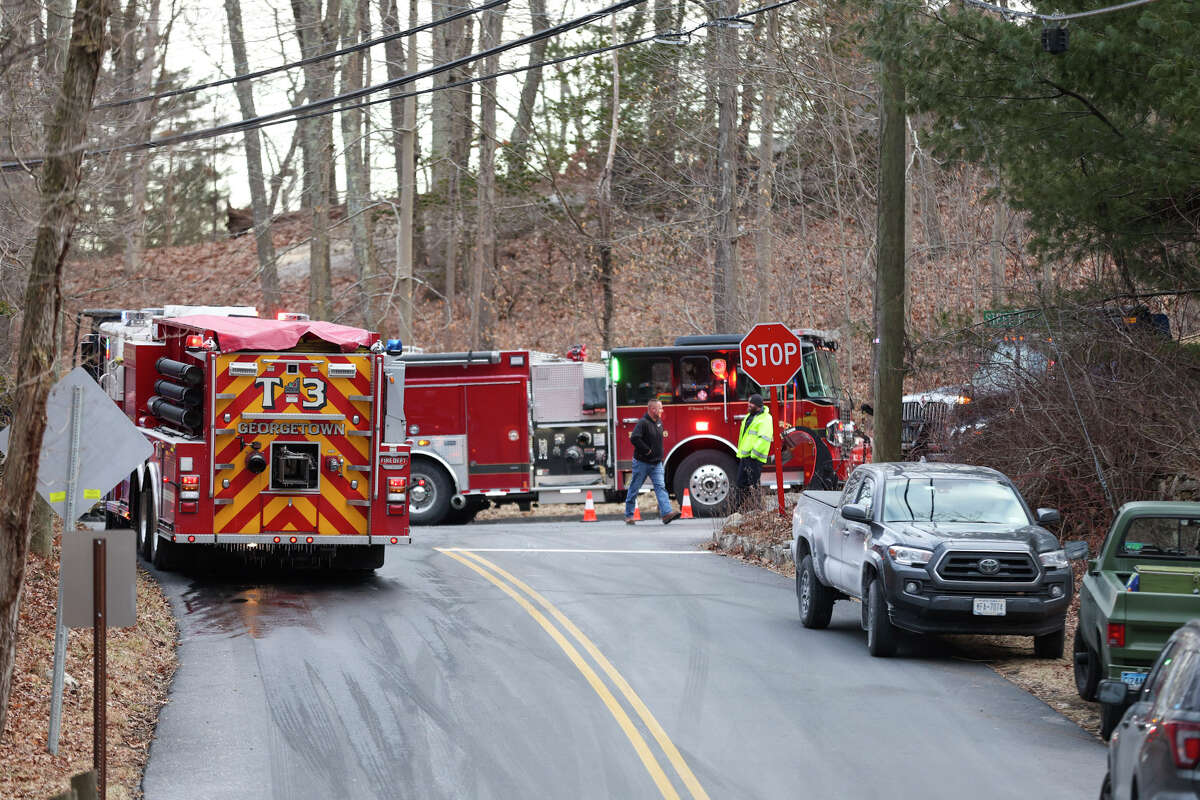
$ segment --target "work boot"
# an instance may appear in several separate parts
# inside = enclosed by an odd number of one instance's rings
[[[635,518],[631,517],[625,517],[624,522],[628,525],[632,525],[636,524]]]
[[[661,520],[664,525],[668,524],[681,516],[681,511],[672,511],[667,514],[662,516]]]

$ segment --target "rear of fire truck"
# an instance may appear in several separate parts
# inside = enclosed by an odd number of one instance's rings
[[[407,504],[409,449],[403,441],[403,364],[384,352],[377,335],[360,329],[303,319],[274,320],[205,314],[152,320],[149,337],[122,342],[123,406],[154,446],[154,456],[114,493],[108,507],[111,522],[122,516],[134,523],[143,554],[159,568],[179,567],[191,560],[196,544],[238,551],[257,560],[280,560],[293,565],[370,569],[382,566],[386,546],[409,542]]]

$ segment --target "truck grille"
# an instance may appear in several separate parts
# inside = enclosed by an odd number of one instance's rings
[[[949,412],[949,404],[939,401],[932,401],[924,403],[916,401],[903,402],[902,419],[909,422],[925,422],[940,423],[945,420]]]
[[[1000,582],[1033,582],[1039,577],[1039,571],[1033,560],[1028,554],[1015,552],[953,551],[943,557],[936,570],[939,577],[947,581]],[[985,570],[986,564],[981,567],[981,562],[994,561],[998,564],[994,570]]]

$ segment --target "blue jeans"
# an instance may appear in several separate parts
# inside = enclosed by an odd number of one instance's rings
[[[672,512],[669,497],[665,487],[664,468],[661,462],[653,464],[644,462],[634,458],[632,472],[627,492],[625,508],[625,517],[633,517],[638,493],[646,478],[650,478],[656,496],[660,517]]]

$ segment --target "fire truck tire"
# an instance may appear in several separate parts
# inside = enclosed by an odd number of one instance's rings
[[[154,522],[152,516],[148,516],[146,508],[147,499],[150,495],[150,491],[139,491],[134,495],[136,500],[132,507],[133,509],[134,525],[136,533],[138,550],[144,560],[150,563],[152,556],[150,538],[154,530],[153,526]],[[152,508],[149,513],[153,514]]]
[[[413,458],[411,466],[409,496],[409,524],[424,525],[436,525],[444,521],[450,509],[450,501],[453,490],[450,479],[443,468],[431,460],[423,458]]]
[[[682,503],[684,490],[688,488],[694,514],[699,517],[712,517],[726,514],[731,500],[736,474],[736,463],[732,455],[716,450],[702,450],[687,456],[676,470],[674,490],[677,501]]]
[[[147,540],[148,554],[147,558],[157,570],[170,571],[174,569],[174,543],[158,535],[157,528],[157,519],[153,501],[153,490],[148,487],[141,495],[142,501],[140,519],[144,521]]]

